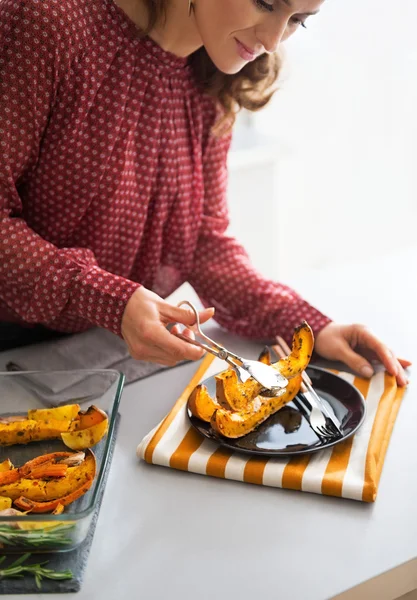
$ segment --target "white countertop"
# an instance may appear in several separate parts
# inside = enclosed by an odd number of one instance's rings
[[[127,386],[124,392],[121,407],[122,416],[112,465],[81,592],[70,596],[78,599],[209,600],[216,598],[240,599],[326,600],[417,557],[417,521],[415,517],[417,490],[417,419],[416,382],[412,381],[405,397],[393,432],[382,475],[377,501],[374,505],[217,479],[145,464],[136,458],[136,445],[167,413],[191,377],[197,365],[189,364]],[[402,355],[417,363],[415,308],[417,304],[416,248],[369,264],[307,275],[291,283],[313,302],[339,319],[352,319],[368,323]],[[230,348],[254,352],[258,346],[228,335]],[[57,595],[33,596],[53,600]]]

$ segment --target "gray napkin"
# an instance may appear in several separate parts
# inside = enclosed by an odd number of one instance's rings
[[[134,360],[129,354],[125,343],[121,338],[103,329],[95,328],[82,333],[12,350],[5,353],[8,370],[39,370],[43,371],[60,370],[69,371],[79,369],[113,369],[123,373],[128,383],[141,379],[171,367],[165,367],[154,363]],[[87,380],[78,374],[68,373],[64,378],[61,374],[59,378],[43,373],[42,384],[38,388],[38,396],[47,405],[56,405],[56,394],[59,394],[59,399],[62,404],[85,395],[87,389],[92,398],[102,393],[100,387],[101,378],[97,379],[89,375]],[[195,291],[188,283],[184,283],[165,300],[175,306],[184,299],[191,301],[199,310],[203,307]],[[30,378],[30,388],[33,393],[36,382],[36,376],[22,374],[21,383]]]
[[[167,368],[155,363],[134,360],[129,354],[125,342],[119,337],[104,329],[95,328],[85,332],[62,338],[16,349],[7,353],[8,361],[6,365],[7,370],[20,371],[44,371],[59,370],[68,371],[82,369],[113,369],[121,372],[125,375],[127,384],[156,373]],[[39,395],[46,404],[59,393],[61,403],[83,396],[86,392],[86,376],[79,373],[68,373],[65,377],[44,373],[42,377],[42,384],[37,383],[36,375],[26,375],[22,374],[22,384],[25,378],[30,379],[32,392],[34,385],[38,387]],[[101,378],[88,375],[88,389],[92,396],[102,393],[100,386]]]

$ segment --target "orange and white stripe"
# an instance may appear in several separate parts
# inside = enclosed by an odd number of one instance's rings
[[[166,418],[142,440],[137,449],[138,456],[150,463],[206,475],[281,488],[285,488],[370,502],[375,501],[385,455],[391,434],[404,392],[404,388],[398,388],[394,377],[382,372],[378,373],[370,381],[345,373],[338,374],[357,387],[365,397],[367,404],[367,414],[365,422],[355,436],[331,448],[315,453],[287,459],[252,457],[230,451],[203,437],[190,425],[186,412],[187,400],[194,387],[204,379],[224,369],[224,362],[209,355],[203,360],[190,382]]]

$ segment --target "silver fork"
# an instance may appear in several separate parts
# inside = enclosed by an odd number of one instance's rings
[[[321,399],[308,380],[304,378],[301,390],[301,398],[303,402],[306,401],[310,406],[312,414],[318,412],[324,420],[326,428],[328,431],[332,432],[333,437],[344,435],[336,420],[330,417],[327,409]]]
[[[337,432],[332,431],[328,424],[327,425],[326,419],[320,409],[313,405],[309,404],[308,406],[304,403],[305,393],[306,392],[302,392],[297,395],[297,400],[296,404],[302,405],[305,410],[303,411],[311,427],[317,435],[321,438],[326,440],[333,439],[339,435]]]
[[[326,440],[333,439],[343,434],[332,420],[327,420],[321,408],[322,403],[320,399],[312,386],[306,373],[304,371],[303,376],[303,380],[300,388],[300,392],[294,400],[295,404],[300,408],[305,409],[302,410],[310,424],[311,427],[319,437]],[[273,348],[277,355],[281,358],[285,357],[289,353],[289,349],[285,342],[282,338],[277,337],[277,344]]]
[[[312,416],[312,410],[305,405],[301,400],[300,395],[297,395],[293,400],[294,404],[305,418],[316,435],[321,439],[325,441],[333,440],[335,436],[326,430],[322,429],[320,414],[317,420],[315,416]]]

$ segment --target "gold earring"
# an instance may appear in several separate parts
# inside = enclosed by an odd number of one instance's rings
[[[193,1],[191,0],[189,0],[189,4],[188,11],[189,16],[191,16],[193,9]]]

